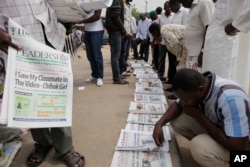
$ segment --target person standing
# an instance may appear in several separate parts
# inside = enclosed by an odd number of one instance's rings
[[[244,49],[239,50],[240,45],[239,44],[240,38],[246,38],[238,36],[239,31],[247,33],[249,29],[249,25],[247,28],[247,23],[249,24],[249,13],[247,13],[247,7],[249,11],[249,5],[243,3],[250,3],[245,0],[241,0],[237,1],[231,0],[218,0],[216,3],[216,7],[215,14],[211,23],[208,27],[204,49],[203,61],[202,62],[202,71],[206,71],[209,70],[214,72],[222,77],[233,80],[238,81],[238,83],[243,84],[244,89],[248,92],[249,84],[249,62],[247,53],[243,53],[247,48],[248,46]],[[242,56],[243,60],[241,64],[238,64],[238,59]],[[239,80],[237,78],[239,77],[243,77]],[[241,45],[245,45],[242,42]],[[243,18],[245,14],[245,19]],[[241,22],[237,22],[241,20]],[[234,28],[233,23],[235,26]],[[245,74],[243,73],[248,72]],[[243,9],[246,8],[246,10]]]
[[[192,68],[200,71],[197,66],[201,66],[200,61],[201,58],[203,54],[203,49],[205,40],[206,30],[208,25],[211,21],[214,13],[215,7],[214,2],[211,0],[180,0],[180,1],[185,8],[189,8],[189,16],[186,23],[184,34],[185,40],[185,44],[188,50],[187,63],[188,63],[192,66],[187,68]],[[198,61],[199,58],[199,63]]]
[[[162,40],[159,46],[159,50],[158,67],[158,74],[159,78],[161,81],[165,81],[167,79],[164,77],[165,69],[165,65],[167,50],[164,40],[163,42]],[[159,17],[159,21],[160,27],[161,27],[166,24],[171,24],[173,15],[174,15],[171,11],[171,9],[169,5],[169,1],[167,1],[164,3],[164,7],[165,13],[161,15],[160,19]]]
[[[34,1],[20,0],[0,0],[0,15],[3,15],[14,20],[30,33],[30,37],[31,36],[38,41],[58,50],[63,50],[65,42],[66,30],[62,24],[58,22],[57,18],[47,0],[38,0]],[[72,136],[71,127],[57,127],[53,128],[38,128],[30,129],[32,137],[35,142],[34,149],[29,155],[26,160],[27,165],[34,167],[39,166],[45,159],[49,151],[53,148],[55,149],[55,157],[56,159],[64,161],[68,167],[84,167],[85,163],[85,158],[74,150],[72,142]],[[5,26],[0,23],[0,49],[4,52],[0,52],[4,56],[6,57],[9,46],[19,50],[22,48],[12,42],[10,35],[6,31]]]
[[[79,23],[84,23],[85,31],[85,42],[87,57],[90,63],[91,70],[91,74],[90,78],[86,79],[85,82],[96,82],[97,87],[98,86],[102,86],[103,84],[103,68],[104,70],[103,63],[103,57],[101,49],[102,45],[102,39],[104,31],[103,25],[100,15],[101,17],[101,10],[95,10],[97,11],[93,11],[82,21]]]
[[[176,24],[185,25],[188,17],[189,11],[187,8],[182,7],[180,0],[171,0],[169,1],[169,5],[171,9],[171,10],[174,14],[172,18],[172,20],[171,24]],[[168,81],[167,81],[170,85],[172,82],[172,80],[177,70],[176,69],[177,63],[177,59],[175,54],[168,50],[169,51],[168,54],[169,65],[168,68]]]
[[[135,59],[145,59],[143,60],[148,61],[149,49],[149,34],[148,29],[151,23],[144,13],[141,13],[140,15],[140,19],[138,23],[138,27],[136,35],[136,37],[133,42],[134,44],[133,48],[134,56]],[[137,50],[139,43],[140,45],[140,58],[138,55],[138,48]]]
[[[132,26],[133,28],[132,17],[131,4],[132,0],[126,0],[124,4],[124,27],[127,33],[127,36],[122,39],[121,57],[120,61],[121,59],[120,65],[122,70],[121,73],[122,77],[124,77],[125,78],[130,76],[130,74],[127,74],[127,68],[128,64],[127,61],[129,56],[129,52],[131,40],[133,35]]]
[[[124,5],[123,0],[113,0],[112,4],[111,6],[107,8],[106,13],[106,22],[105,20],[107,30],[109,35],[109,40],[111,55],[111,63],[113,78],[113,84],[119,84],[123,85],[125,84],[129,84],[129,82],[121,78],[121,74],[122,68],[119,63],[123,59],[121,56],[122,38],[127,36],[127,34],[126,30],[124,26]]]

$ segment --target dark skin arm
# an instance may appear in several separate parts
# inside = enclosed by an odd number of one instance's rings
[[[225,133],[222,128],[218,126],[209,120],[204,114],[198,106],[184,106],[184,112],[192,117],[204,127],[207,131],[209,135],[221,145],[227,149],[231,151],[232,150],[246,150],[248,141],[248,137],[240,137],[242,138],[230,137],[226,136]]]
[[[116,24],[120,29],[122,33],[123,38],[124,37],[127,37],[128,35],[125,29],[121,20],[119,16],[116,16],[114,19],[114,20]]]
[[[198,67],[202,67],[203,51],[201,51],[199,56],[198,57]],[[208,26],[208,25],[205,27],[205,31],[203,41],[202,48],[204,48],[205,39],[206,33]]]
[[[176,103],[172,103],[169,107],[168,109],[160,119],[155,125],[155,127],[153,133],[153,137],[155,142],[158,146],[162,146],[164,142],[165,138],[164,140],[163,130],[162,132],[162,126],[164,126],[164,125],[178,116],[182,113],[182,108],[177,105]]]
[[[94,15],[86,19],[79,22],[77,23],[92,23],[100,19],[101,14],[101,10],[95,10]]]
[[[7,32],[0,28],[0,50],[4,51],[6,53],[8,52],[8,48],[9,46],[15,48],[13,49],[21,50],[21,46],[16,45],[18,44],[13,43],[11,37]]]

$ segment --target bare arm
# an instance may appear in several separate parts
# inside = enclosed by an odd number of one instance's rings
[[[156,124],[154,129],[153,136],[154,139],[156,144],[159,146],[162,146],[164,141],[164,137],[162,129],[162,125],[163,126],[167,123],[175,118],[181,114],[182,110],[182,108],[175,103],[174,103],[170,105],[168,109],[165,113]]]
[[[95,10],[94,15],[82,21],[79,22],[81,23],[92,23],[100,19],[101,14],[101,10]]]
[[[209,135],[221,145],[227,149],[230,150],[245,150],[248,142],[248,137],[242,137],[238,138],[234,137],[227,137],[223,129],[212,122],[208,119],[200,109],[199,107],[184,107],[184,112],[194,118],[195,118],[197,122],[198,122],[207,130]]]

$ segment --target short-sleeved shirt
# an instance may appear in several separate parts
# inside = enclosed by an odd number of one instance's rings
[[[189,16],[186,23],[186,26],[184,34],[185,38],[185,44],[188,50],[188,55],[191,56],[198,56],[200,53],[204,39],[205,31],[206,26],[210,23],[211,19],[212,19],[215,8],[214,3],[212,0],[194,0],[191,7],[189,12]]]
[[[203,75],[209,78],[211,82],[209,90],[201,105],[205,113],[205,116],[215,124],[222,128],[227,136],[232,137],[250,137],[250,100],[248,96],[244,90],[240,88],[238,84],[232,80],[224,79],[210,72],[205,72]],[[177,99],[177,103],[180,103],[179,99]]]

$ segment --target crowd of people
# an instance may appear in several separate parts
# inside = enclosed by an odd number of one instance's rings
[[[84,23],[84,41],[86,48],[86,53],[91,69],[91,76],[84,82],[92,82],[99,86],[103,86],[104,70],[102,50],[102,38],[105,27],[109,35],[110,54],[113,84],[124,85],[130,83],[125,79],[130,76],[128,68],[128,61],[131,47],[133,51],[133,59],[142,59],[148,63],[150,50],[152,54],[152,67],[162,82],[173,85],[168,91],[173,91],[177,99],[175,103],[171,104],[164,115],[157,123],[154,130],[153,136],[157,145],[161,146],[164,140],[163,133],[161,127],[169,122],[175,130],[191,141],[190,149],[194,159],[202,166],[229,166],[229,157],[230,151],[238,150],[249,150],[250,124],[250,102],[248,94],[250,70],[250,55],[249,47],[243,47],[245,42],[249,42],[250,18],[250,4],[248,0],[169,0],[149,13],[149,19],[145,13],[141,13],[137,25],[132,13],[132,0],[113,0],[112,5],[106,9],[105,26],[101,20],[101,10],[91,11],[84,20],[76,23]],[[66,33],[66,25],[59,22],[47,0],[28,1],[24,0],[0,0],[0,14],[11,18],[22,26],[38,41],[58,50],[63,50]],[[55,148],[55,158],[62,160],[70,167],[84,167],[86,158],[73,149],[71,127],[61,127],[59,128],[47,128],[31,129],[32,138],[35,142],[34,149],[28,156],[26,161],[29,166],[39,166],[44,160],[50,148]],[[13,43],[6,29],[6,22],[0,22],[0,44],[1,56],[7,57],[9,46],[20,51],[21,47]],[[168,63],[168,73],[165,78],[165,64]],[[249,33],[243,36],[242,33]],[[165,59],[168,55],[168,62]]]

